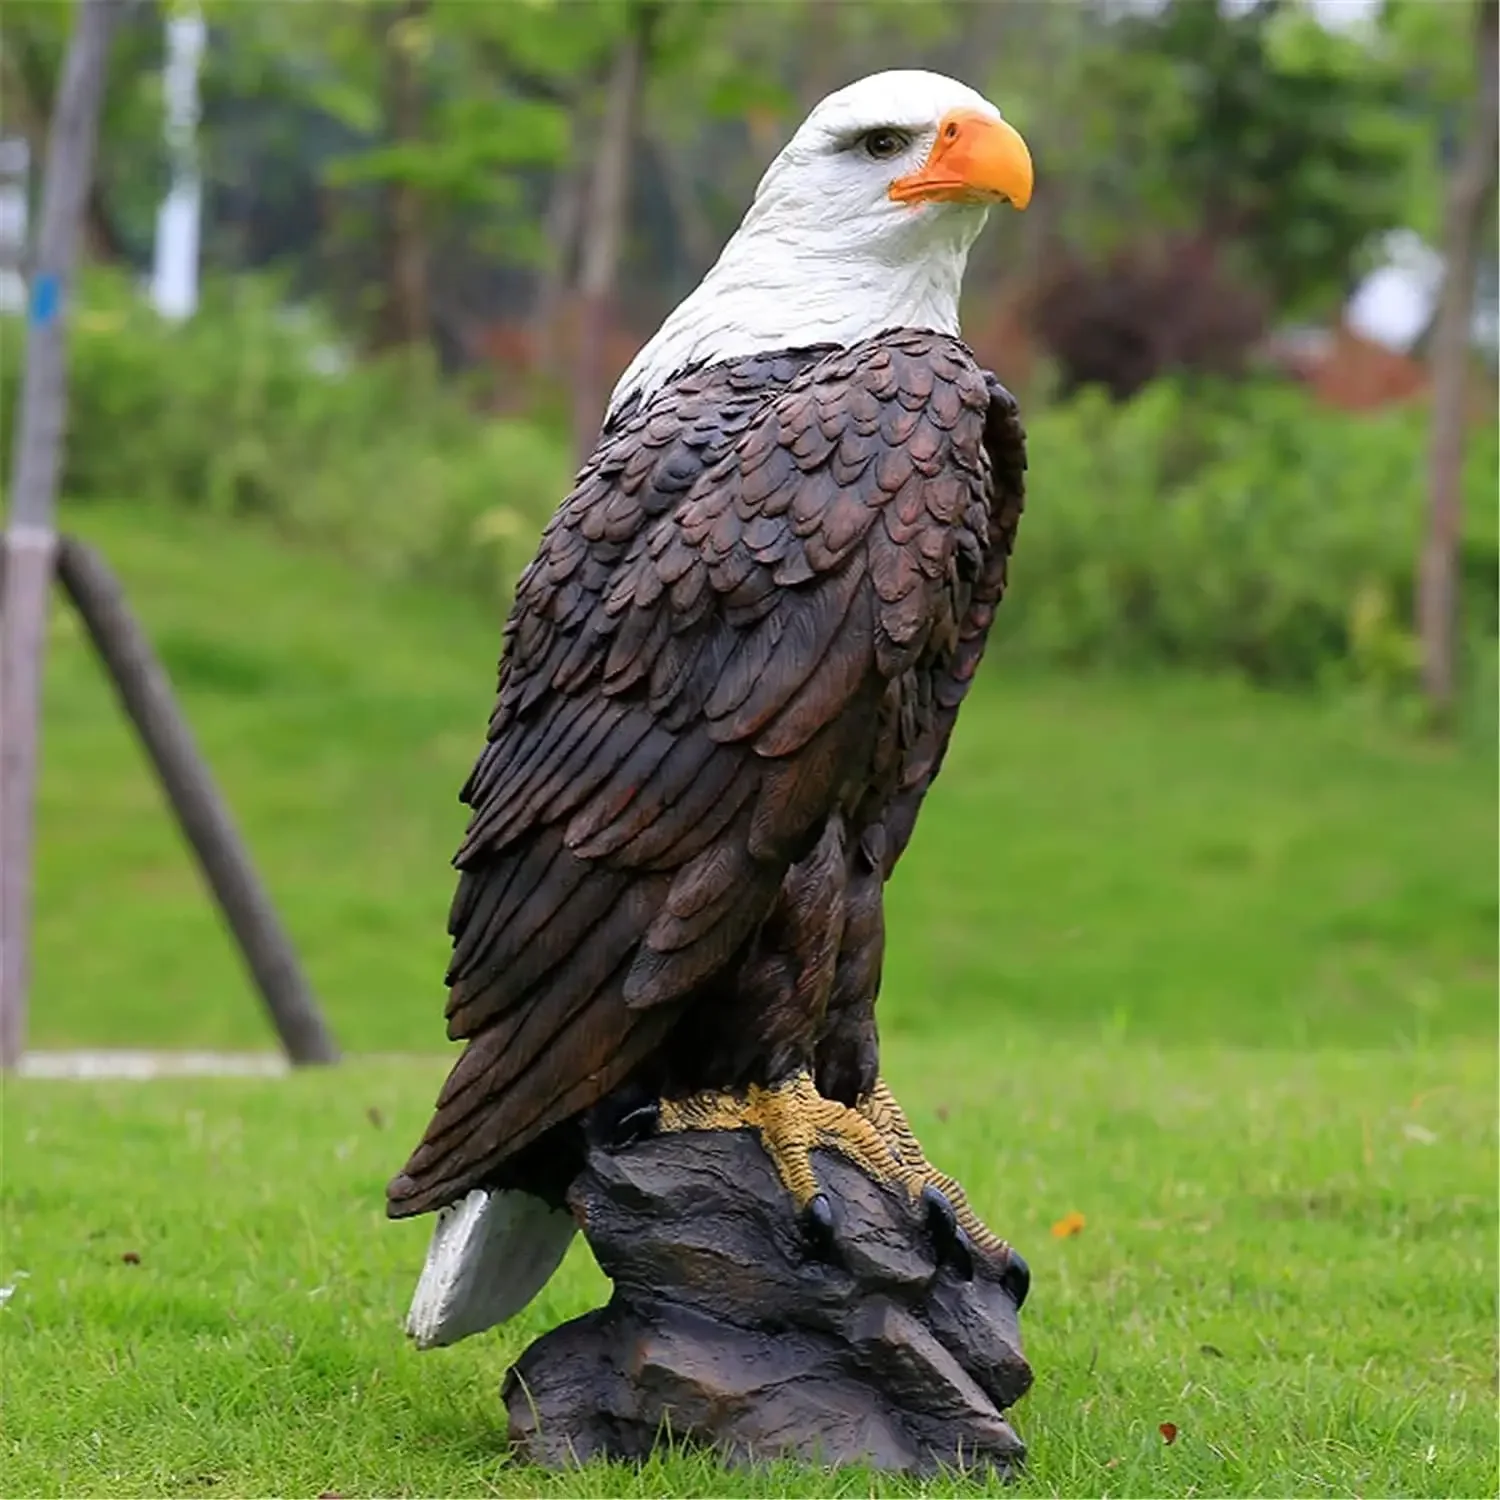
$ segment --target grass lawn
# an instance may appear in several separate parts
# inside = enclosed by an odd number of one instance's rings
[[[882,1008],[887,1070],[930,1148],[1032,1262],[1035,1290],[1022,1321],[1038,1383],[1014,1415],[1033,1452],[1022,1493],[1492,1495],[1496,1489],[1495,775],[1492,744],[1427,742],[1358,710],[1208,681],[1060,681],[994,672],[978,688],[890,901],[891,950]],[[76,517],[127,579],[346,1049],[427,1053],[290,1078],[102,1085],[13,1080],[4,1093],[3,1379],[0,1494],[853,1494],[884,1486],[864,1475],[726,1475],[689,1456],[557,1479],[507,1466],[497,1388],[507,1363],[540,1330],[603,1299],[607,1286],[582,1249],[514,1329],[418,1357],[399,1332],[428,1227],[384,1223],[380,1190],[421,1128],[443,1069],[440,977],[461,784],[487,713],[499,623],[460,598],[380,585],[246,529],[169,514],[101,508]],[[58,612],[49,662],[31,1040],[40,1046],[265,1046],[270,1036],[145,768],[69,616]],[[1073,1210],[1088,1220],[1076,1238],[1053,1239],[1049,1225]]]
[[[1014,1413],[1033,1455],[1023,1494],[1483,1495],[1495,1493],[1495,1139],[1493,1059],[1478,1048],[1289,1052],[1006,1041],[993,1032],[985,1045],[931,1041],[892,1045],[888,1070],[936,1161],[958,1171],[989,1218],[1027,1252],[1036,1280],[1022,1323],[1038,1383]],[[603,1300],[608,1286],[580,1246],[541,1300],[506,1331],[425,1355],[406,1346],[399,1324],[425,1249],[426,1226],[382,1221],[381,1185],[423,1122],[441,1071],[436,1062],[363,1062],[285,1082],[12,1083],[6,1097],[7,1282],[26,1269],[4,1314],[6,1402],[0,1494],[311,1495],[436,1494],[861,1494],[873,1487],[868,1476],[725,1476],[688,1457],[555,1479],[506,1464],[498,1388],[507,1364],[531,1337]],[[1053,1239],[1049,1224],[1072,1210],[1088,1219],[1076,1238]],[[1157,1430],[1167,1420],[1180,1430],[1169,1448]]]
[[[1380,1045],[1494,1034],[1496,792],[1492,743],[1433,744],[1357,711],[1210,681],[1056,680],[993,671],[971,695],[945,769],[891,890],[884,1026],[889,1035],[984,1021],[1079,1033],[1263,1046]],[[93,508],[76,517],[125,578],[344,1046],[352,1051],[439,1047],[452,856],[464,824],[456,794],[482,744],[501,626],[464,598],[375,584],[322,558],[281,548],[250,529],[137,510]],[[49,651],[37,897],[33,1045],[267,1046],[272,1038],[141,755],[71,614],[59,603]]]

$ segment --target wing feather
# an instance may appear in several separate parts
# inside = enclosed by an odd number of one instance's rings
[[[472,810],[451,917],[450,1032],[469,1041],[443,1090],[425,1140],[390,1189],[391,1213],[423,1212],[494,1176],[515,1152],[617,1086],[665,1037],[689,997],[734,962],[775,908],[792,864],[808,856],[840,808],[895,762],[876,742],[886,721],[906,723],[899,797],[921,797],[917,782],[941,757],[930,725],[971,676],[983,635],[972,619],[995,601],[990,535],[990,392],[963,346],[939,334],[895,332],[831,354],[765,355],[699,372],[637,405],[605,434],[523,576],[509,623],[489,741],[464,791]],[[903,702],[896,681],[933,642],[957,643],[920,724],[881,705]],[[893,861],[901,831],[872,845]]]

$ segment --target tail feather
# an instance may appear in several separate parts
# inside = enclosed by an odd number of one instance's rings
[[[407,1332],[421,1349],[446,1346],[509,1320],[532,1301],[557,1269],[575,1233],[576,1223],[566,1210],[554,1209],[537,1197],[515,1190],[494,1192],[475,1189],[460,1202],[439,1211],[427,1258],[408,1313]]]

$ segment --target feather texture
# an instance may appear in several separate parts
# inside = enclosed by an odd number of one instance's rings
[[[463,792],[473,814],[456,858],[460,881],[450,914],[449,1033],[468,1044],[444,1087],[425,1138],[388,1191],[392,1216],[425,1212],[507,1183],[508,1165],[631,1078],[695,1062],[707,1071],[815,1052],[833,1080],[858,1074],[874,1056],[872,1011],[881,958],[880,887],[903,850],[982,652],[1021,509],[1025,446],[1013,401],[949,335],[898,329],[851,347],[761,354],[701,370],[619,409],[543,536],[508,620],[489,739]]]

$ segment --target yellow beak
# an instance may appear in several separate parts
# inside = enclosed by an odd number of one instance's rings
[[[926,162],[918,171],[894,180],[889,189],[889,197],[902,203],[943,202],[986,204],[1005,200],[1021,211],[1029,204],[1033,186],[1033,168],[1029,151],[1019,132],[1003,121],[977,111],[953,111],[943,119]]]

